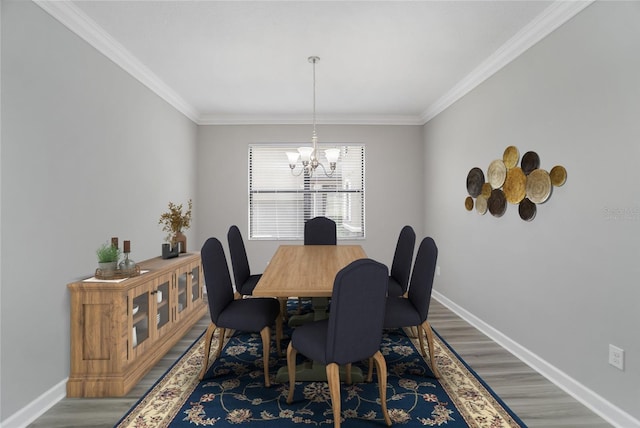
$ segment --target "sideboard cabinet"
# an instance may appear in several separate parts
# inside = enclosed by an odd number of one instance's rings
[[[202,267],[199,253],[187,253],[171,259],[155,258],[139,263],[142,274],[119,281],[80,281],[68,284],[71,295],[71,371],[67,385],[67,397],[101,397],[125,395],[196,322],[206,315],[208,309],[203,294]]]

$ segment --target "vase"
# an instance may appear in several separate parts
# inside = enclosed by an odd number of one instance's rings
[[[187,239],[185,235],[180,231],[176,231],[174,235],[172,240],[174,245],[178,245],[180,250],[178,251],[181,253],[186,253]]]
[[[129,271],[133,269],[135,269],[136,264],[133,260],[129,259],[129,252],[125,253],[125,258],[120,262],[118,266],[121,271]]]

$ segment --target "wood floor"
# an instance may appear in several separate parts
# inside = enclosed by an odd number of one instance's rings
[[[601,428],[612,426],[506,351],[452,312],[436,301],[432,300],[429,317],[429,321],[438,332],[529,427],[560,428]],[[188,347],[208,327],[209,317],[204,317],[143,379],[126,397],[118,398],[85,399],[65,398],[27,427],[31,428],[102,428],[113,427],[127,411],[183,353]]]

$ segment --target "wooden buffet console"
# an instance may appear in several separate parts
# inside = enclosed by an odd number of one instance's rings
[[[67,397],[101,397],[125,395],[196,322],[207,313],[208,307],[203,296],[203,275],[199,253],[187,253],[171,259],[155,258],[139,263],[142,275],[119,281],[80,281],[68,284],[71,294],[71,364],[67,390]]]

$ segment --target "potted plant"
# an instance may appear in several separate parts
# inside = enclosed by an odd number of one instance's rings
[[[102,244],[96,251],[98,262],[99,268],[103,271],[111,271],[116,269],[118,260],[120,255],[120,249],[109,242]]]
[[[187,210],[184,214],[182,212],[183,208],[183,204],[175,204],[170,201],[168,205],[169,211],[162,214],[158,223],[163,226],[162,230],[168,232],[167,241],[171,242],[172,246],[178,245],[178,243],[181,243],[180,253],[186,253],[186,237],[182,232],[190,227],[192,212],[192,200],[189,198]]]

